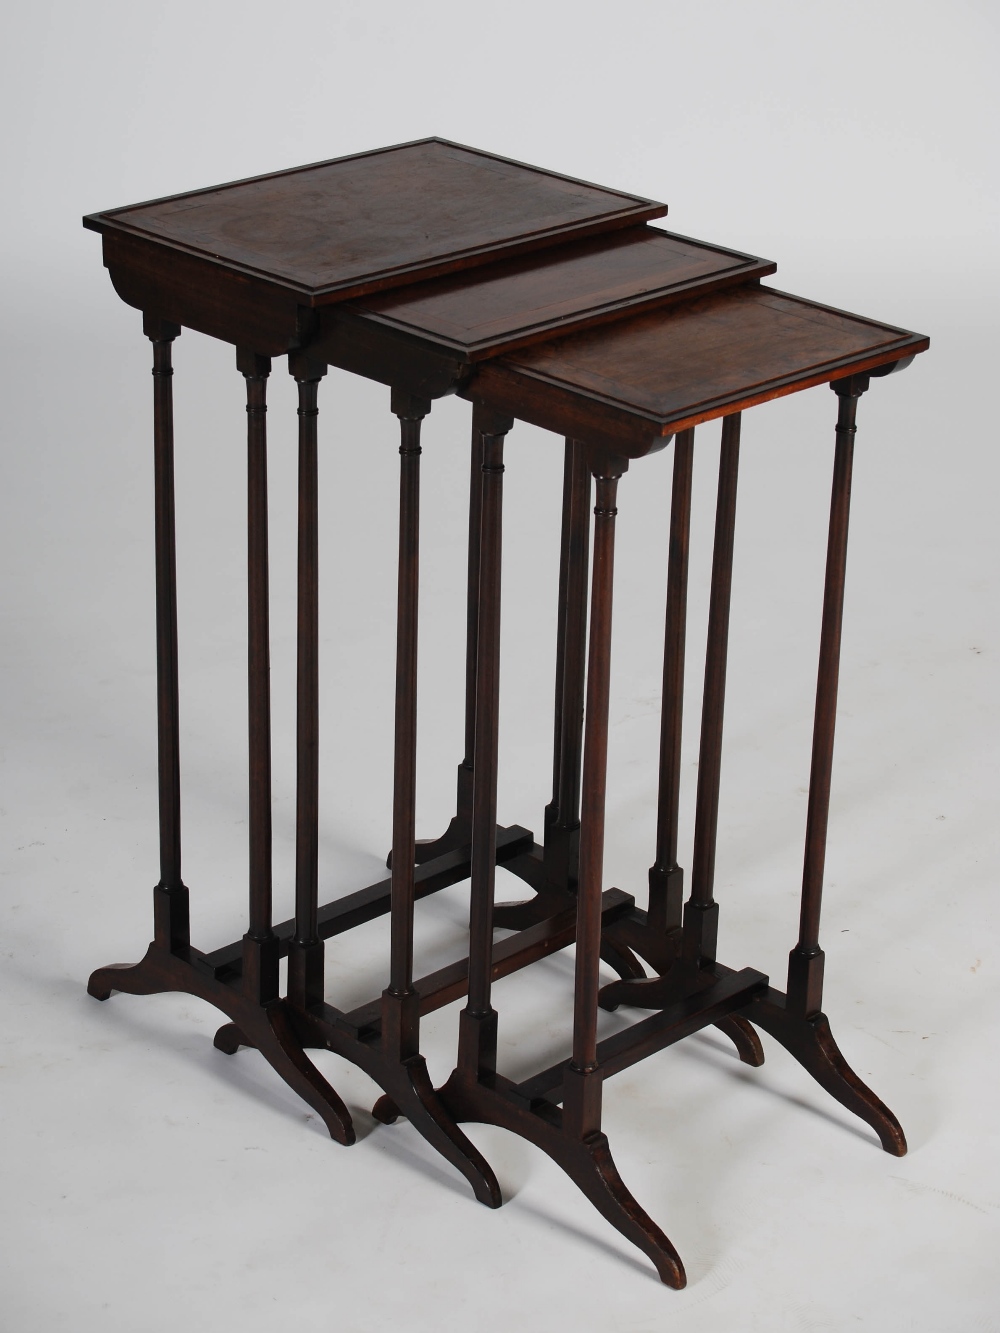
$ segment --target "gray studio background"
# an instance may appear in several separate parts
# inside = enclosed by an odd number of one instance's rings
[[[0,1329],[5,1333],[151,1333],[184,1328],[430,1329],[716,1330],[997,1329],[996,819],[996,113],[997,9],[989,3],[546,3],[118,3],[34,3],[4,16],[0,536],[3,540],[0,1135]],[[769,1040],[764,1068],[747,1071],[709,1034],[622,1074],[607,1089],[607,1128],[623,1177],[683,1253],[691,1286],[672,1293],[546,1159],[518,1138],[473,1126],[510,1202],[491,1214],[405,1124],[369,1133],[374,1085],[328,1056],[323,1065],[358,1116],[360,1144],[342,1150],[252,1051],[229,1060],[210,1045],[219,1015],[184,995],[89,1001],[83,987],[96,964],[139,957],[149,936],[156,839],[150,352],[137,314],[116,298],[81,213],[434,133],[670,203],[667,228],[777,259],[776,287],[930,334],[931,352],[861,400],[824,933],[829,1012],[844,1053],[904,1122],[912,1153],[894,1160]],[[718,873],[722,957],[781,977],[794,934],[835,414],[833,394],[820,388],[748,412],[744,424]],[[187,331],[175,347],[185,858],[197,942],[210,949],[243,932],[245,863],[244,389],[231,349]],[[321,386],[323,789],[321,876],[327,898],[377,879],[390,829],[397,438],[386,389],[333,371]],[[508,443],[500,820],[538,827],[548,794],[561,442],[520,424]],[[642,893],[651,856],[670,453],[638,463],[621,482],[606,883]],[[468,405],[442,401],[424,428],[419,834],[430,837],[446,824],[461,750]],[[276,910],[290,907],[293,827],[294,384],[276,361],[270,389]],[[572,954],[498,985],[503,1069],[516,1074],[567,1049]],[[693,780],[719,430],[698,430],[686,759]],[[366,999],[384,986],[384,922],[329,948],[329,995],[337,1004]],[[468,895],[462,886],[419,906],[418,965],[435,966],[462,951]],[[424,1045],[436,1077],[450,1070],[456,1007],[428,1020]],[[689,841],[693,785],[681,813]]]

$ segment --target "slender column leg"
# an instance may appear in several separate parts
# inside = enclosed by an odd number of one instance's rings
[[[272,863],[268,544],[266,413],[266,388],[271,359],[242,348],[237,348],[237,366],[246,379],[248,427],[248,712],[249,738],[249,927],[244,939],[243,987],[247,998],[263,1005],[277,997],[279,950],[272,928]]]
[[[694,429],[676,436],[671,504],[670,547],[664,645],[656,857],[649,873],[649,910],[643,937],[630,940],[639,953],[656,963],[661,975],[649,979],[621,980],[601,989],[600,1006],[611,1011],[623,1003],[648,1008],[664,1007],[689,993],[702,979],[691,975],[691,965],[708,956],[703,948],[679,967],[675,956],[682,919],[683,872],[677,862],[687,592]],[[704,909],[688,907],[692,932],[710,922],[713,933],[717,908],[711,900],[721,752],[722,720],[733,546],[740,417],[730,417],[724,424],[712,589],[696,827],[696,881],[708,898]],[[764,1063],[764,1053],[754,1028],[742,1017],[725,1017],[715,1025],[733,1041],[741,1061],[755,1067]]]
[[[289,369],[298,384],[299,458],[298,529],[297,684],[297,770],[295,932],[288,955],[288,998],[303,1007],[324,1001],[324,945],[318,934],[319,699],[318,653],[318,517],[317,402],[319,382],[328,367],[313,361],[301,352],[289,355]]]
[[[587,597],[590,530],[591,476],[582,444],[568,438],[566,444],[560,578],[552,800],[546,812],[546,858],[551,879],[565,886],[577,879],[578,869],[582,748],[586,667]]]
[[[606,1136],[600,1131],[601,1080],[597,1065],[597,996],[601,941],[601,898],[609,695],[615,504],[616,483],[628,464],[622,459],[604,459],[596,466],[597,498],[584,753],[573,1052],[573,1061],[565,1075],[562,1115],[553,1104],[543,1113],[508,1100],[501,1091],[506,1081],[495,1074],[496,1016],[490,1005],[490,957],[493,864],[486,845],[495,820],[496,725],[499,653],[501,460],[502,436],[511,422],[481,414],[485,444],[477,697],[476,771],[473,858],[473,921],[471,930],[469,1004],[461,1019],[458,1065],[439,1096],[454,1119],[499,1124],[537,1144],[561,1166],[608,1221],[652,1258],[664,1283],[680,1288],[685,1283],[684,1267],[672,1245],[625,1187],[612,1160]],[[375,1113],[390,1118],[397,1109],[383,1098]],[[477,859],[477,837],[484,839]]]
[[[649,872],[649,927],[663,934],[681,927],[682,913],[683,873],[677,862],[683,700],[694,429],[681,432],[675,438],[672,488],[662,690],[656,847],[655,861]]]
[[[477,665],[479,624],[480,569],[483,475],[485,441],[474,411],[470,452],[469,524],[467,574],[467,633],[465,699],[464,757],[458,771],[456,820],[464,836],[470,840],[473,815],[473,793],[476,732]]]
[[[497,1017],[491,1005],[491,982],[496,843],[497,763],[498,759],[502,516],[504,439],[513,424],[512,418],[476,406],[474,422],[482,438],[482,499],[480,535],[474,753],[476,757],[473,800],[468,1000],[460,1019],[458,1066],[463,1074],[473,1078],[495,1069]]]
[[[256,1045],[285,1081],[317,1111],[336,1140],[347,1145],[355,1140],[350,1115],[340,1098],[305,1055],[278,997],[278,942],[271,927],[270,726],[269,722],[267,520],[265,393],[270,360],[239,348],[236,363],[248,382],[248,542],[250,797],[250,923],[244,939],[242,982],[230,985],[214,976],[187,938],[187,895],[180,878],[179,767],[177,757],[177,653],[171,398],[170,391],[170,341],[180,333],[178,326],[146,316],[144,323],[155,349],[157,619],[160,758],[161,882],[156,891],[156,935],[143,961],[133,966],[114,965],[96,970],[89,980],[88,993],[103,1001],[115,990],[138,995],[172,991],[194,994],[221,1009],[231,1019],[217,1035],[216,1046],[233,1053],[241,1042]]]
[[[874,1128],[886,1152],[900,1157],[907,1152],[906,1137],[896,1117],[847,1064],[832,1035],[827,1017],[821,1011],[824,954],[819,946],[819,928],[828,821],[839,670],[853,453],[858,398],[869,387],[869,376],[855,375],[832,383],[839,401],[813,740],[798,944],[790,953],[786,996],[772,990],[746,1010],[746,1016],[776,1038],[835,1099]]]
[[[393,390],[392,407],[401,422],[400,530],[397,629],[397,674],[395,734],[393,846],[391,856],[391,938],[390,985],[383,994],[382,1053],[390,1067],[371,1070],[387,1090],[372,1109],[376,1119],[388,1124],[404,1113],[428,1140],[467,1176],[480,1202],[495,1208],[502,1203],[499,1185],[487,1162],[459,1128],[434,1091],[423,1057],[419,1053],[419,995],[413,985],[414,842],[415,814],[419,516],[420,421],[430,411],[431,402]],[[473,895],[484,874],[484,859],[488,852],[491,873],[495,862],[495,753],[493,773],[493,808],[484,851],[481,823],[473,833]],[[470,966],[470,996],[482,997],[482,977]],[[487,938],[486,1005],[488,1009],[491,941]],[[481,793],[473,799],[483,805],[485,798]],[[492,905],[492,883],[487,908]]]
[[[684,913],[684,952],[687,960],[702,964],[715,961],[719,908],[713,897],[721,764],[724,708],[741,418],[737,413],[723,419],[715,537],[703,703],[692,872],[692,892]]]
[[[160,878],[154,890],[154,938],[157,945],[171,952],[184,951],[190,944],[188,891],[181,876],[181,821],[179,744],[178,656],[172,379],[172,341],[182,333],[179,325],[145,314],[144,331],[153,343],[154,415],[154,458],[158,759]]]
[[[569,610],[567,591],[570,563],[569,550],[574,494],[574,440],[565,438],[558,594],[554,705],[553,771],[551,799],[544,812],[545,834],[559,816],[563,739],[565,729],[564,708],[567,625]],[[589,560],[589,505],[590,475],[589,468],[586,472],[588,499],[586,519]],[[582,735],[582,703],[581,699],[581,739]],[[586,601],[584,601],[584,618],[586,615]]]
[[[512,929],[525,929],[565,906],[578,878],[580,823],[580,786],[585,682],[589,548],[590,540],[591,476],[582,444],[567,438],[565,450],[556,652],[552,798],[545,812],[544,848],[514,859],[506,868],[524,879],[537,891],[533,899],[496,906],[495,925]]]
[[[189,895],[181,875],[181,826],[179,740],[178,659],[172,383],[172,342],[181,334],[181,326],[148,313],[143,316],[143,331],[153,344],[154,414],[154,496],[159,832],[160,879],[154,889],[154,949],[184,957],[190,946]],[[88,993],[102,1000],[111,994],[110,977],[115,981],[114,989],[123,989],[129,972],[137,984],[142,984],[147,972],[142,962],[134,967],[119,965],[95,970],[88,982]]]
[[[467,573],[467,624],[464,755],[457,772],[456,812],[444,833],[437,838],[417,840],[415,844],[415,861],[419,866],[459,848],[470,846],[471,838],[475,729],[475,683],[478,624],[479,570],[479,543],[482,476],[482,437],[473,425],[470,458],[469,539]],[[386,862],[391,870],[392,858],[391,851]]]
[[[870,382],[866,376],[854,376],[830,385],[838,395],[838,415],[817,686],[812,749],[798,943],[790,954],[788,978],[788,1008],[799,1015],[810,1016],[821,1011],[824,955],[818,944],[828,825],[841,644],[853,454],[858,400]]]
[[[625,459],[603,458],[594,467],[596,494],[586,705],[577,930],[572,1061],[566,1075],[564,1094],[564,1128],[571,1137],[582,1139],[601,1130],[601,1082],[597,1067],[597,1030],[607,757],[615,527],[617,482],[628,466]]]
[[[391,870],[391,925],[390,984],[383,997],[383,1041],[387,1053],[402,1061],[418,1052],[419,997],[413,986],[413,943],[416,758],[419,535],[420,423],[430,410],[430,401],[392,390],[392,410],[400,419],[401,431],[395,723],[393,834]]]

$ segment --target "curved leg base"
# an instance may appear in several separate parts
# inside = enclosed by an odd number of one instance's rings
[[[639,960],[628,946],[615,941],[607,935],[602,935],[600,953],[601,959],[617,972],[622,981],[646,979],[646,972]]]
[[[650,968],[654,976],[665,976],[677,965],[680,952],[681,935],[679,930],[663,931],[650,928],[644,914],[637,910],[612,923],[606,933],[617,945],[627,947]]]
[[[395,1103],[387,1094],[383,1094],[376,1102],[372,1109],[372,1115],[375,1120],[384,1125],[391,1125],[399,1119],[401,1113]]]
[[[140,995],[156,994],[175,988],[165,980],[161,951],[151,943],[144,958],[137,964],[112,964],[96,969],[88,979],[87,994],[100,1001],[105,1001],[115,992]],[[171,959],[171,955],[164,955],[167,960]]]
[[[833,1037],[827,1017],[822,1012],[806,1019],[789,1014],[784,1004],[784,997],[771,992],[766,999],[759,1000],[744,1011],[746,1017],[778,1040],[828,1093],[845,1107],[871,1126],[878,1136],[885,1151],[895,1156],[904,1156],[907,1150],[905,1135],[897,1119],[889,1109],[862,1081],[846,1062]]]
[[[713,974],[689,965],[676,964],[664,974],[652,977],[626,978],[602,987],[599,993],[598,1002],[601,1008],[613,1013],[621,1004],[652,1010],[665,1008],[711,987],[716,979]]]
[[[467,821],[456,815],[451,820],[445,832],[436,839],[420,839],[416,841],[414,858],[415,864],[419,865],[451,852],[471,845],[471,831]],[[386,858],[386,867],[392,869],[392,854],[391,849]]]
[[[621,1179],[611,1155],[607,1137],[602,1132],[583,1140],[575,1171],[564,1167],[601,1214],[650,1258],[663,1284],[678,1290],[686,1286],[686,1274],[681,1258],[667,1236],[639,1205]],[[591,1169],[580,1171],[584,1163]]]
[[[215,1048],[229,1055],[235,1055],[241,1046],[249,1047],[253,1045],[239,1027],[233,1023],[228,1023],[218,1028],[213,1041]]]
[[[732,1041],[736,1049],[740,1061],[752,1067],[761,1067],[765,1061],[765,1054],[759,1038],[751,1023],[739,1015],[729,1015],[715,1022],[714,1026]]]
[[[315,1015],[290,1006],[288,1011],[301,1045],[329,1050],[354,1063],[382,1087],[384,1095],[376,1102],[373,1113],[376,1120],[389,1124],[401,1117],[407,1118],[432,1146],[465,1176],[479,1201],[490,1207],[499,1207],[502,1201],[499,1184],[487,1161],[446,1110],[434,1089],[423,1057],[419,1055],[400,1061],[377,1044],[358,1041],[335,1024]]]
[[[614,1163],[606,1136],[602,1133],[591,1134],[583,1140],[574,1140],[564,1133],[560,1123],[517,1105],[482,1085],[469,1083],[454,1074],[439,1092],[442,1100],[455,1119],[494,1124],[519,1134],[547,1153],[564,1171],[608,1222],[649,1257],[665,1285],[679,1290],[687,1284],[682,1261],[669,1239],[641,1207],[624,1184]]]
[[[534,891],[531,898],[493,905],[493,923],[495,928],[518,930],[527,929],[557,914],[576,901],[567,890],[551,883],[544,861],[542,848],[536,846],[533,850],[513,858],[504,863],[504,869],[518,877]]]
[[[389,1099],[392,1106],[382,1106],[383,1114],[395,1108],[397,1116],[404,1116],[440,1153],[463,1173],[471,1185],[478,1201],[491,1208],[499,1208],[503,1202],[499,1182],[487,1161],[458,1126],[457,1120],[450,1115],[433,1087],[423,1057],[415,1057],[406,1062],[404,1067],[409,1076],[406,1096],[397,1096],[402,1087],[393,1090],[395,1095],[390,1099],[382,1098],[376,1106]]]
[[[356,1137],[350,1112],[332,1087],[305,1053],[294,1033],[283,1005],[279,1003],[264,1010],[267,1021],[256,1025],[250,1041],[292,1089],[317,1112],[334,1140],[346,1146],[354,1145]]]
[[[114,991],[142,995],[175,991],[194,995],[221,1010],[231,1020],[216,1033],[215,1045],[230,1054],[241,1045],[256,1046],[280,1076],[319,1114],[335,1140],[346,1145],[356,1141],[350,1114],[341,1099],[304,1052],[289,1023],[283,1001],[264,1006],[248,1001],[240,991],[197,969],[188,958],[169,953],[153,943],[140,963],[133,965],[111,965],[96,970],[88,980],[88,993],[102,1001]]]
[[[235,1023],[228,1023],[218,1028],[213,1043],[216,1048],[229,1055],[235,1055],[240,1047],[258,1049],[289,1086],[318,1113],[334,1140],[348,1147],[357,1141],[351,1114],[336,1092],[305,1053],[288,1021],[284,1006],[278,1005],[260,1011],[269,1021],[255,1024],[251,1036]]]

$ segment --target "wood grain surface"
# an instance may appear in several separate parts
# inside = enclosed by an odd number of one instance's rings
[[[776,265],[771,261],[648,227],[641,226],[479,268],[473,271],[389,291],[353,304],[352,309],[374,324],[430,340],[477,360],[519,348],[569,328],[579,329],[689,296],[694,289],[700,294],[774,273]]]
[[[83,224],[97,231],[127,233],[206,258],[222,268],[277,280],[316,303],[342,299],[508,255],[664,215],[667,206],[623,192],[612,190],[439,139],[427,139],[89,215]]]
[[[928,338],[753,284],[546,342],[519,353],[484,364],[461,393],[564,435],[614,443],[634,457],[651,450],[659,439],[703,422],[797,390],[910,357],[928,346]]]

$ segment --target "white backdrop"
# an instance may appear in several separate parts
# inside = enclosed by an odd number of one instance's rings
[[[2,418],[3,736],[0,975],[4,998],[0,1330],[29,1333],[272,1327],[277,1319],[347,1331],[530,1328],[743,1330],[997,1328],[996,951],[996,454],[992,387],[996,298],[997,9],[986,2],[701,3],[314,3],[36,3],[8,16],[0,52],[4,134]],[[490,1214],[406,1125],[369,1133],[374,1086],[330,1056],[323,1066],[357,1114],[360,1144],[341,1150],[252,1051],[229,1060],[210,1046],[218,1014],[182,995],[89,1001],[83,987],[94,965],[138,957],[148,938],[156,866],[149,352],[138,317],[113,294],[82,213],[433,133],[670,203],[666,227],[778,260],[774,286],[931,334],[931,352],[861,400],[826,912],[829,1014],[846,1056],[901,1117],[912,1147],[907,1159],[889,1158],[770,1041],[763,1070],[744,1070],[712,1035],[697,1036],[609,1084],[607,1128],[624,1178],[683,1253],[691,1285],[673,1294],[546,1159],[515,1137],[473,1126],[510,1202]],[[748,412],[744,432],[718,878],[724,960],[782,973],[794,935],[835,401],[820,389]],[[242,387],[230,349],[186,332],[175,348],[186,873],[197,941],[209,949],[241,934],[245,865]],[[321,388],[323,519],[323,884],[328,897],[377,879],[389,832],[396,431],[382,387],[332,372]],[[520,425],[508,444],[500,820],[538,826],[547,796],[561,443]],[[663,456],[637,465],[622,483],[606,882],[641,893],[651,856],[668,463]],[[447,822],[461,740],[466,404],[444,400],[425,425],[419,832],[431,836]],[[294,386],[277,362],[270,392],[277,909],[291,904]],[[504,1070],[517,1074],[566,1050],[572,957],[568,953],[498,987]],[[699,431],[689,679],[698,694],[718,430]],[[381,922],[330,948],[330,1000],[350,1005],[382,989],[385,930]],[[467,895],[462,885],[420,906],[419,962],[429,968],[461,951]],[[437,1078],[450,1070],[455,1009],[428,1020],[423,1044]],[[697,710],[690,708],[686,762],[694,775]]]

